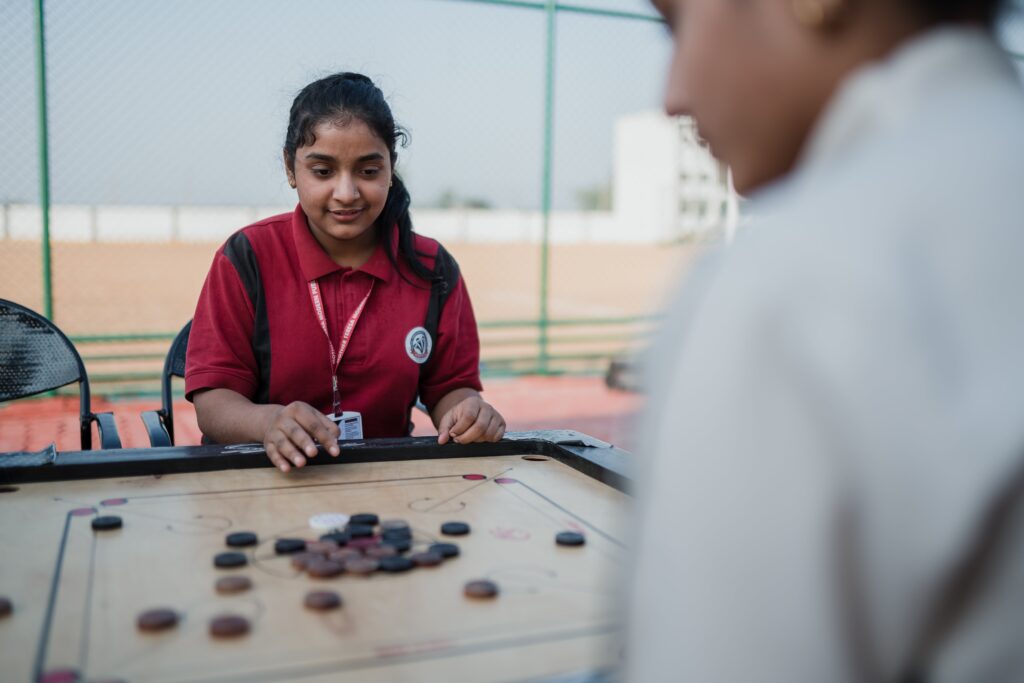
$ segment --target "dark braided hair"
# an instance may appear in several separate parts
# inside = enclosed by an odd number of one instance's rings
[[[292,104],[284,147],[284,152],[289,169],[293,171],[297,148],[315,143],[315,127],[326,121],[343,125],[354,119],[364,122],[388,147],[393,173],[393,182],[383,209],[376,222],[378,235],[389,259],[403,278],[407,280],[399,267],[393,252],[390,226],[398,225],[398,252],[416,275],[430,282],[437,278],[419,257],[427,255],[417,251],[414,246],[412,221],[409,212],[411,198],[405,185],[395,169],[398,143],[404,146],[408,143],[408,133],[397,124],[381,90],[365,75],[349,72],[332,74],[309,84],[299,92]]]

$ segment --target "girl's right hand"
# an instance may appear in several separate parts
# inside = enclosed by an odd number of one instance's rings
[[[307,458],[315,457],[318,452],[317,443],[321,444],[332,457],[340,456],[340,449],[337,443],[340,431],[337,425],[320,412],[307,403],[296,401],[279,409],[264,435],[264,445],[267,456],[282,472],[287,472],[293,467],[304,467]]]

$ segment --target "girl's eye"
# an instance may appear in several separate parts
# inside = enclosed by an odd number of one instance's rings
[[[367,168],[363,170],[363,174],[369,177],[375,176],[379,174],[381,169],[377,168]]]
[[[330,173],[330,169],[324,168],[313,168],[311,170],[314,175],[320,177],[327,177]]]

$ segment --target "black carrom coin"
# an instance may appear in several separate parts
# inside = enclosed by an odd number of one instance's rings
[[[123,524],[121,517],[109,515],[111,516],[100,516],[96,517],[92,520],[91,525],[93,530],[102,531],[113,530],[122,528]]]

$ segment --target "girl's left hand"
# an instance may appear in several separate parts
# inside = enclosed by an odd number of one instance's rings
[[[462,444],[477,442],[495,442],[500,440],[505,432],[505,421],[495,408],[478,396],[471,396],[459,402],[442,417],[439,426],[438,444],[445,444],[450,440]]]

